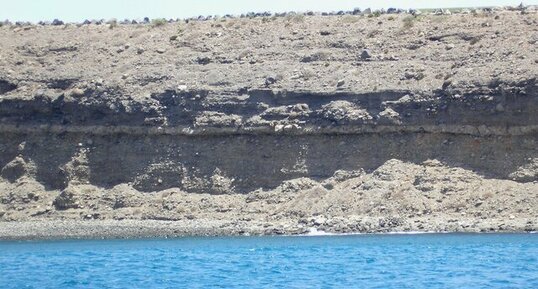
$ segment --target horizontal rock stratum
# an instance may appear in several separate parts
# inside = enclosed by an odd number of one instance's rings
[[[151,25],[110,25],[0,26],[0,238],[187,235],[192,234],[260,234],[305,233],[313,228],[333,232],[441,231],[537,231],[538,224],[538,13],[501,10],[489,13],[409,16],[404,14],[384,15],[301,16],[219,19]]]

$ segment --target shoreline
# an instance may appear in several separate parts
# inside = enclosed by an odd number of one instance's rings
[[[515,219],[500,225],[498,221],[477,223],[471,227],[448,230],[448,223],[429,222],[425,224],[424,229],[410,228],[406,226],[400,226],[392,228],[374,228],[363,231],[337,231],[335,227],[305,227],[298,224],[293,225],[289,224],[279,227],[269,223],[260,223],[254,224],[215,220],[183,221],[139,220],[51,220],[0,222],[0,241],[66,240],[124,239],[170,238],[189,237],[220,237],[243,236],[306,236],[310,237],[323,236],[367,235],[432,234],[473,233],[536,233],[537,228],[529,227],[527,219]]]

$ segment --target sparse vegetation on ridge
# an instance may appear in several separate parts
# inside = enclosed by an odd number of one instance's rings
[[[109,29],[113,29],[117,27],[118,25],[118,21],[116,19],[112,19],[108,21],[107,22],[108,26],[109,24]]]
[[[407,16],[402,20],[403,24],[403,29],[407,30],[413,27],[414,25],[415,20],[416,22],[416,17],[414,16]]]
[[[164,18],[156,18],[158,19],[153,19],[151,22],[152,26],[155,27],[163,26],[167,24],[169,22]]]

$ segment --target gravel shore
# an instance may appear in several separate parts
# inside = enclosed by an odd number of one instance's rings
[[[519,219],[503,220],[499,219],[476,222],[471,219],[447,220],[443,218],[420,218],[408,221],[400,225],[383,224],[382,218],[378,219],[365,217],[366,223],[371,222],[371,228],[357,231],[344,229],[340,226],[328,225],[321,224],[311,227],[295,223],[254,223],[235,221],[202,220],[172,221],[144,220],[96,220],[88,221],[66,220],[35,221],[15,222],[0,222],[0,240],[44,240],[67,239],[112,239],[135,238],[162,238],[196,236],[243,236],[266,235],[308,235],[370,233],[420,233],[447,232],[490,233],[495,232],[512,233],[531,232],[538,231],[538,223],[530,219]]]

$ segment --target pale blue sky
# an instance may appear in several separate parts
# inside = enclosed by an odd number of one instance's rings
[[[113,18],[122,19],[126,18],[135,19],[146,17],[155,18],[161,17],[170,18],[182,18],[200,15],[212,15],[239,14],[251,11],[256,12],[269,11],[273,12],[294,11],[327,11],[350,10],[356,7],[389,8],[387,7],[411,8],[460,7],[492,6],[507,5],[518,5],[521,1],[503,0],[442,0],[436,1],[426,0],[411,1],[407,0],[311,0],[180,0],[0,0],[0,19],[9,19],[13,21],[29,21],[50,20],[57,18],[66,21],[82,21],[86,19],[108,19]],[[524,1],[525,4],[537,4],[538,0]]]

